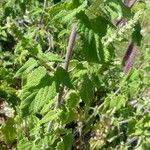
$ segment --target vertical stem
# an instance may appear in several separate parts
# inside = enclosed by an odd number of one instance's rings
[[[66,55],[65,60],[64,68],[67,72],[68,70],[69,63],[72,55],[72,53],[73,47],[75,42],[76,36],[76,27],[74,23],[72,26],[72,29],[68,44]]]
[[[67,48],[67,50],[65,59],[64,68],[67,72],[68,71],[69,63],[72,55],[73,47],[75,42],[76,36],[76,27],[74,23],[72,26],[72,27],[70,36]],[[58,98],[56,102],[55,109],[60,107],[61,103],[62,103],[62,99],[64,91],[64,85],[60,85],[59,93],[58,94]],[[52,124],[52,121],[49,121],[48,128],[47,127],[47,132],[50,132]]]
[[[135,53],[134,48],[134,43],[131,41],[129,44],[124,56],[123,59],[122,63],[124,67],[124,73],[127,75],[129,71],[132,67],[134,62]],[[123,1],[124,5],[125,5],[129,8],[130,8],[134,5],[137,0],[125,0]],[[125,18],[123,17],[116,23],[116,27],[117,26],[120,28],[122,28],[127,22]]]
[[[136,53],[136,52],[137,51],[133,50],[128,60],[127,61],[127,62],[124,67],[124,74],[125,72],[126,76],[132,67],[133,66]]]
[[[73,48],[75,42],[76,36],[76,27],[74,24],[72,27],[71,33],[68,44],[67,49],[65,60],[64,66],[64,70],[68,71],[69,63],[71,59]],[[59,94],[58,95],[58,99],[56,103],[56,106],[54,107],[59,108],[60,104],[61,104],[62,98],[64,91],[64,85],[60,85]]]
[[[122,63],[124,67],[127,61],[128,61],[133,50],[134,46],[133,42],[130,42],[126,51],[123,58]]]

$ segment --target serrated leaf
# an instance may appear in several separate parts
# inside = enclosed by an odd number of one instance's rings
[[[52,99],[53,100],[56,95],[56,90],[54,82],[54,78],[48,75],[46,72],[45,68],[41,67],[40,67],[36,69],[28,76],[26,85],[24,86],[22,91],[21,96],[22,101],[21,102],[21,106],[22,114],[23,116],[28,115],[32,113],[37,113],[44,105],[49,103]]]
[[[34,68],[38,66],[38,64],[36,60],[32,58],[30,58],[17,72],[14,77],[18,77],[22,75],[26,75],[31,72]]]
[[[27,115],[33,113],[39,113],[39,111],[44,105],[45,104],[47,103],[47,105],[49,101],[53,100],[53,98],[54,98],[56,94],[55,85],[49,82],[48,83],[47,85],[45,82],[45,84],[41,84],[41,86],[43,85],[43,87],[39,88],[40,89],[33,88],[33,90],[31,90],[32,91],[28,93],[28,96],[23,94],[26,92],[24,90],[24,93],[22,93],[22,97],[24,98],[21,103],[21,107],[23,115]],[[27,91],[31,89],[26,89],[26,91]]]
[[[49,90],[49,86],[45,86],[44,88],[40,88],[38,92],[35,97],[35,100],[31,103],[31,107],[33,104],[33,110],[32,108],[33,112],[38,112],[41,107],[45,104],[46,101],[47,103],[49,99],[50,101],[49,97],[48,92],[51,92]]]
[[[74,9],[69,11],[68,9],[67,11],[65,10],[59,11],[61,12],[57,14],[53,19],[54,21],[60,19],[61,19],[62,24],[63,23],[67,23],[71,21],[69,20],[71,20],[79,13],[84,9],[85,9],[85,8],[87,5],[87,1],[85,1],[82,3],[83,4],[78,7]]]
[[[26,138],[25,138],[21,140],[20,139],[17,145],[18,150],[26,150],[24,149],[28,150],[31,150],[32,148],[32,142],[30,141]]]
[[[41,121],[40,119],[40,124],[46,123],[53,120],[56,120],[59,116],[61,112],[62,111],[56,110],[50,110],[42,119]]]
[[[35,86],[37,86],[46,75],[47,73],[45,68],[40,66],[41,67],[39,67],[35,69],[29,74],[28,74],[27,78],[27,82],[25,86],[25,88],[29,88]]]
[[[103,4],[102,1],[98,0],[95,0],[95,1],[91,3],[90,7],[88,7],[88,8],[85,12],[89,19],[94,19],[100,16],[101,14],[101,7],[99,7]]]
[[[48,103],[44,104],[43,108],[41,109],[40,114],[44,114],[47,113],[49,111],[51,106],[53,106],[55,98],[53,100],[49,101]],[[55,94],[55,93],[54,93]],[[55,95],[54,96],[55,96]]]
[[[98,63],[102,62],[101,63],[105,60],[104,50],[103,52],[103,46],[101,41],[102,37],[106,35],[107,29],[108,21],[100,16],[97,18],[93,20],[89,20],[89,18],[83,13],[81,13],[77,15],[78,21],[78,27],[81,43],[80,48],[82,59],[91,62]]]
[[[130,9],[126,7],[125,7],[121,1],[119,0],[106,0],[105,2],[100,0],[94,0],[94,1],[86,11],[87,16],[91,19],[94,19],[100,16],[104,17],[107,20],[112,23],[115,21],[113,20],[120,19],[120,17],[125,16],[123,17],[128,17],[130,13],[131,16]]]
[[[63,60],[59,55],[51,53],[52,52],[47,52],[49,53],[44,54],[46,53],[40,53],[37,55],[38,59],[45,63],[52,62],[64,62],[64,58]]]

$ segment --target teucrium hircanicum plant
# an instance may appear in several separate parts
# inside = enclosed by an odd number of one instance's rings
[[[149,67],[148,63],[149,59],[149,48],[147,43],[145,44],[146,38],[141,36],[141,29],[143,29],[142,15],[146,14],[145,3],[140,1],[131,6],[119,0],[62,0],[58,3],[46,0],[43,2],[36,0],[31,1],[27,0],[22,1],[14,0],[5,0],[0,5],[0,41],[2,45],[0,50],[2,67],[0,69],[0,101],[3,97],[15,109],[14,118],[10,118],[0,129],[1,136],[0,140],[12,147],[17,140],[16,148],[20,150],[29,149],[37,150],[42,149],[56,149],[60,150],[81,149],[131,149],[148,147],[149,135],[149,101],[146,94],[148,90],[149,84],[148,75]],[[10,126],[13,126],[12,130],[8,130]],[[71,31],[72,24],[74,25]],[[122,58],[124,64],[122,65]]]

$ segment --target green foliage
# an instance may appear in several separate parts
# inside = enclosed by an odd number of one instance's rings
[[[22,90],[21,97],[22,101],[20,107],[22,110],[23,116],[28,115],[28,113],[38,113],[38,111],[45,105],[43,104],[48,104],[50,100],[52,100],[55,96],[56,92],[54,83],[53,82],[53,77],[49,76],[47,73],[45,68],[43,67],[38,67],[30,74],[28,74],[26,81],[26,83]]]
[[[69,75],[62,67],[58,67],[55,73],[55,77],[57,92],[59,89],[60,84],[62,84],[71,89],[73,89],[73,86],[70,79]]]
[[[37,61],[35,59],[31,58],[17,71],[17,72],[15,76],[15,77],[19,77],[21,75],[27,74],[26,75],[32,71],[37,65],[38,67]]]
[[[81,82],[80,93],[81,98],[87,106],[89,105],[92,100],[92,99],[94,95],[94,88],[91,81],[87,75],[87,74],[83,76],[83,81]]]
[[[2,138],[7,144],[11,144],[12,143],[16,140],[17,134],[15,124],[15,122],[13,118],[9,118],[6,122],[4,126],[3,125],[0,131],[1,131]]]
[[[149,64],[150,59],[149,36],[149,22],[146,18],[150,8],[149,3],[138,1],[134,7],[130,8],[126,6],[119,0],[62,0],[58,3],[50,1],[32,0],[33,1],[25,0],[4,0],[0,5],[0,107],[2,102],[7,101],[14,110],[14,118],[6,117],[4,123],[0,127],[0,149],[9,149],[15,147],[19,150],[23,150],[56,149],[60,150],[81,149],[149,149],[149,135],[150,121],[149,111],[150,107],[149,96],[149,73],[150,69]],[[123,68],[120,63],[127,48],[127,43],[133,41],[136,51],[136,57],[134,66],[127,75],[123,75]],[[70,28],[73,23],[77,26],[77,37],[74,45],[73,54],[70,62],[68,71],[63,68],[66,54],[67,44],[70,32]],[[123,16],[126,21],[124,27],[118,27],[117,24]],[[59,106],[56,106],[60,95],[62,100]],[[132,139],[137,139],[133,142],[132,143]]]
[[[75,91],[73,90],[71,91],[67,94],[65,99],[68,107],[70,109],[76,108],[78,106],[79,102],[79,98],[80,98],[78,93]]]

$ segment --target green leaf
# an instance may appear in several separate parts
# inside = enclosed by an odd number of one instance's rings
[[[32,142],[31,142],[27,140],[29,139],[25,138],[21,140],[20,140],[17,146],[18,149],[21,150],[25,150],[23,149],[30,150],[31,150],[32,146]]]
[[[62,141],[61,141],[57,143],[56,149],[59,150],[65,150],[64,142]]]
[[[77,106],[78,106],[80,98],[77,92],[73,90],[71,90],[66,96],[65,100],[67,104],[67,106],[71,109],[76,107]]]
[[[36,69],[29,75],[28,75],[27,79],[27,83],[26,84],[23,88],[21,95],[21,99],[22,99],[20,107],[22,111],[22,115],[24,116],[28,115],[32,113],[39,113],[39,111],[44,105],[49,103],[50,101],[54,100],[54,98],[56,95],[56,90],[54,82],[54,77],[49,76],[46,72],[46,69],[42,67],[40,67]]]
[[[51,106],[53,106],[55,99],[54,97],[54,99],[45,104],[44,105],[40,112],[41,115],[42,113],[42,115],[46,113],[50,110]]]
[[[64,58],[63,60],[59,55],[52,53],[49,52],[45,54],[46,58],[47,58],[48,62],[56,62],[54,61],[60,62],[64,62]]]
[[[39,45],[35,48],[36,53],[34,54],[37,58],[45,63],[50,62],[56,62],[54,61],[60,62],[64,62],[64,60],[58,55],[51,52],[47,52],[46,54],[42,52],[42,50],[41,45],[37,44]]]
[[[120,108],[125,107],[127,100],[125,96],[126,95],[120,95],[116,96],[110,100],[110,105],[109,103],[110,108],[111,108],[115,109],[114,108],[117,110],[122,109]]]
[[[78,63],[73,67],[75,69],[71,72],[72,77],[76,79],[77,77],[77,79],[85,75],[85,73],[86,75],[88,71],[87,68],[82,64],[85,64],[85,62],[80,63],[76,62]],[[72,67],[71,65],[73,64],[70,64],[70,67]],[[86,63],[87,65],[87,62]]]
[[[29,73],[27,77],[27,81],[25,87],[23,88],[28,88],[33,87],[38,85],[46,75],[47,73],[45,68],[40,66],[41,67],[39,67],[35,69],[30,73]]]
[[[70,111],[62,111],[60,114],[59,119],[62,124],[66,124],[70,123],[74,120],[75,114],[76,113],[72,110],[68,110]]]
[[[74,9],[69,11],[68,9],[67,11],[65,10],[60,11],[60,13],[59,13],[55,16],[53,20],[55,21],[56,20],[61,19],[62,24],[63,23],[67,23],[71,21],[69,20],[71,20],[79,13],[83,10],[84,10],[87,5],[87,1],[85,1],[82,3],[83,4],[78,7]]]
[[[72,139],[73,140],[72,134],[70,133],[68,133],[68,134],[64,136],[62,141],[58,142],[56,148],[58,150],[70,150],[72,146],[72,141],[73,143]]]
[[[16,140],[17,136],[17,134],[15,126],[15,122],[13,118],[9,118],[6,122],[2,127],[0,130],[2,132],[2,136],[4,140],[7,144],[11,144]]]
[[[43,83],[41,83],[43,87],[44,88],[37,88],[36,90],[36,88],[32,90],[30,89],[26,89],[28,90],[22,91],[25,93],[22,93],[22,98],[21,107],[23,115],[29,115],[31,113],[39,113],[39,110],[47,103],[48,105],[49,101],[54,100],[55,95],[56,97],[55,85],[53,84],[51,85],[50,81],[48,84],[50,85],[47,85]],[[26,91],[30,91],[31,90],[31,92],[28,92],[26,95]]]
[[[86,11],[87,16],[91,19],[94,19],[100,16],[103,17],[111,23],[114,23],[114,20],[119,20],[123,16],[127,18],[127,17],[131,16],[130,9],[124,6],[124,4],[119,0],[106,0],[105,2],[100,0],[94,0],[91,4],[89,8]]]
[[[137,45],[138,46],[142,45],[141,44],[142,37],[141,32],[141,26],[139,22],[135,25],[134,30],[133,34],[132,32],[132,37],[133,43],[134,41]]]
[[[95,1],[90,3],[92,4],[87,8],[85,12],[86,12],[86,16],[87,15],[89,19],[94,19],[100,16],[101,16],[102,13],[101,12],[102,9],[101,8],[102,4],[103,5],[102,1],[98,0],[93,0]]]
[[[38,66],[37,61],[35,59],[31,58],[29,58],[29,59],[17,72],[14,77],[18,77],[22,75],[26,75],[31,72],[34,68]]]
[[[72,146],[73,141],[73,137],[71,133],[67,133],[69,134],[65,135],[63,139],[64,143],[65,150],[70,150]]]
[[[107,29],[108,21],[102,17],[100,15],[98,18],[91,20],[82,12],[83,13],[78,14],[77,17],[78,21],[78,25],[79,35],[81,43],[79,43],[81,57],[83,57],[80,59],[85,60],[91,62],[98,63],[102,62],[101,63],[105,61],[105,57],[103,49],[102,40],[101,42],[102,37],[106,35]],[[78,48],[78,45],[77,46]]]
[[[128,89],[128,94],[129,92],[131,96],[132,94],[132,96],[137,94],[139,92],[140,86],[140,82],[135,80],[135,81],[130,82],[128,86],[129,86]]]
[[[41,121],[40,119],[40,124],[46,123],[53,120],[56,120],[59,116],[61,112],[60,110],[50,110],[42,119]]]
[[[83,80],[81,84],[80,91],[79,90],[81,98],[85,103],[87,105],[89,105],[92,100],[94,96],[94,88],[92,82],[89,78],[87,74],[83,77]]]
[[[143,139],[139,146],[135,149],[140,150],[146,150],[150,149],[150,142],[147,140]]]
[[[137,79],[139,76],[139,72],[136,68],[132,68],[132,69],[127,77],[127,79],[125,79],[129,82],[132,81],[137,80]]]
[[[70,89],[73,89],[74,88],[71,82],[71,80],[67,71],[65,71],[62,67],[58,67],[55,73],[55,79],[57,91],[59,91],[59,87],[61,83],[62,84]]]

